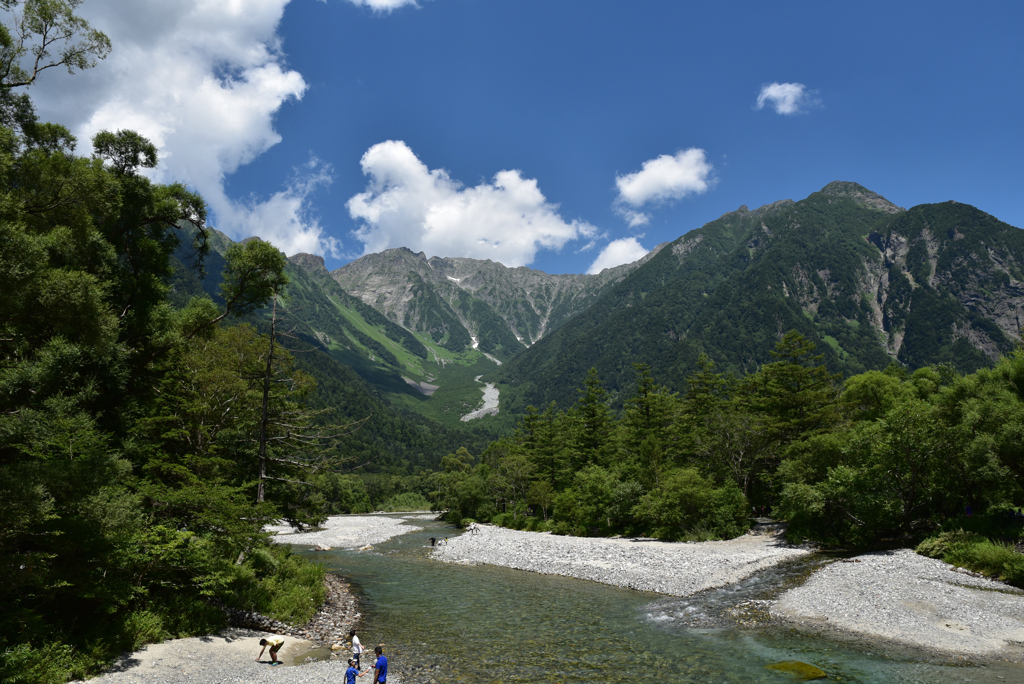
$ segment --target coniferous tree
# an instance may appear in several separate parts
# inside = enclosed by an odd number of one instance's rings
[[[584,386],[576,403],[567,413],[569,447],[570,466],[574,472],[590,464],[608,465],[613,451],[613,416],[608,404],[607,393],[602,386],[596,369],[592,368],[587,374]]]

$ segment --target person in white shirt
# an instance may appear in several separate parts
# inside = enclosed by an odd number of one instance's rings
[[[362,651],[362,647],[355,630],[351,630],[349,634],[352,644],[353,654],[353,658],[355,661],[355,666],[358,670],[360,666],[360,658]]]

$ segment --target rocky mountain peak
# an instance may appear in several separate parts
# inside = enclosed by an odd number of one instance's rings
[[[290,262],[308,273],[314,274],[316,273],[327,272],[324,259],[322,256],[305,253],[297,253],[287,258]]]
[[[899,213],[906,210],[892,203],[882,196],[854,182],[840,181],[833,181],[820,190],[820,194],[838,197],[849,197],[859,204],[875,210],[891,214]]]

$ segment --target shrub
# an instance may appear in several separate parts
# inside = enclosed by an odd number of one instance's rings
[[[275,545],[253,550],[243,566],[230,566],[234,576],[228,583],[225,602],[233,608],[256,611],[295,625],[306,623],[321,605],[325,597],[324,566],[292,553],[288,547]],[[204,615],[202,606],[183,605],[166,615],[181,615],[198,624],[189,626],[195,628],[210,620],[214,615]],[[191,630],[177,626],[171,632],[180,636]],[[208,609],[214,610],[223,620],[223,614],[207,605]]]
[[[990,540],[976,533],[962,530],[942,532],[921,542],[916,549],[917,553],[955,565],[995,578],[1005,581],[1015,586],[1024,587],[1024,554],[1018,553],[1013,545]]]
[[[985,540],[953,545],[943,559],[947,562],[1002,580],[1019,587],[1024,586],[1024,554],[1018,553],[1012,545]]]
[[[560,520],[553,523],[549,523],[552,533],[556,535],[565,536],[586,536],[586,530],[580,526],[574,525],[564,520]]]
[[[257,548],[249,555],[249,564],[253,569],[257,575],[261,577],[273,574],[278,570],[279,565],[278,560],[268,548]]]
[[[943,559],[954,546],[959,546],[972,544],[984,539],[980,535],[960,529],[956,531],[944,532],[924,540],[915,549],[916,553],[932,558]]]
[[[381,505],[380,510],[386,512],[430,511],[431,507],[431,503],[421,494],[416,492],[404,492],[393,496]]]
[[[144,644],[159,642],[169,636],[164,628],[163,621],[159,615],[149,611],[138,611],[128,616],[124,625],[125,634],[130,642],[130,649],[134,651]]]
[[[267,615],[294,625],[304,624],[314,615],[324,601],[326,592],[324,584],[325,567],[318,563],[313,563],[293,555],[286,548],[287,554],[279,564],[279,573],[264,580],[272,597]]]
[[[163,628],[169,637],[178,638],[206,634],[217,631],[227,625],[226,615],[220,609],[206,601],[186,593],[179,593],[160,598],[158,609],[154,606],[154,611],[161,616]],[[252,571],[248,570],[249,576],[252,577]],[[261,608],[264,604],[256,604]]]
[[[39,648],[34,648],[24,642],[11,648],[5,648],[0,654],[0,667],[4,674],[4,681],[13,683],[52,684],[62,684],[73,676],[80,676],[84,675],[83,666],[78,661],[71,646],[60,643],[51,643]]]

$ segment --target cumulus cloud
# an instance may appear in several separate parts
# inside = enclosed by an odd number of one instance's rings
[[[577,221],[565,222],[557,212],[557,205],[549,203],[539,189],[536,180],[523,178],[518,170],[504,170],[496,173],[491,181],[465,188],[442,169],[429,169],[403,141],[389,140],[373,146],[361,158],[362,172],[370,178],[367,189],[349,199],[347,206],[352,217],[362,224],[354,234],[365,245],[365,254],[402,246],[434,256],[457,256],[496,260],[510,268],[531,263],[539,249],[559,249],[570,240],[596,235],[596,229],[588,223]]]
[[[616,177],[618,192],[614,207],[633,227],[646,224],[650,219],[649,214],[639,209],[647,203],[659,203],[682,198],[690,194],[706,192],[711,183],[713,167],[707,160],[705,151],[697,148],[690,148],[671,155],[665,155],[643,162],[640,171]]]
[[[807,90],[805,84],[795,83],[780,83],[774,82],[763,86],[757,98],[756,109],[760,110],[769,104],[778,114],[791,115],[803,112],[820,104],[812,92]]]
[[[365,6],[377,13],[389,13],[394,10],[407,5],[415,7],[418,7],[416,0],[347,0],[351,3],[357,6]]]
[[[285,251],[336,252],[337,243],[327,238],[309,211],[309,194],[324,183],[329,169],[314,161],[268,198],[232,199],[225,190],[226,177],[282,140],[273,127],[273,118],[284,102],[303,97],[307,84],[298,72],[287,68],[276,31],[288,0],[110,0],[82,4],[81,15],[110,36],[115,50],[94,69],[75,75],[44,78],[32,93],[42,116],[71,126],[87,152],[88,140],[99,130],[133,129],[151,139],[160,149],[160,165],[153,176],[156,181],[183,181],[203,195],[212,210],[212,224],[236,238],[258,234]]]
[[[604,248],[588,269],[587,274],[596,274],[605,269],[633,262],[645,256],[649,251],[643,247],[635,236],[612,241]]]
[[[301,252],[341,256],[341,243],[335,238],[325,235],[318,219],[309,208],[309,197],[317,188],[331,184],[333,171],[329,165],[314,157],[306,165],[294,170],[294,177],[289,180],[284,188],[264,200],[251,199],[240,202],[231,202],[221,196],[218,201],[228,208],[221,218],[231,225],[244,226],[244,232],[248,235],[257,235],[267,240],[289,255]]]

